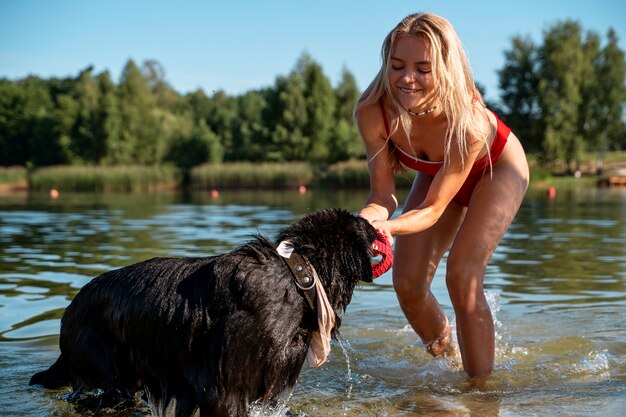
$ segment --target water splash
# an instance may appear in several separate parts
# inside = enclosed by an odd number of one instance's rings
[[[279,395],[276,402],[271,404],[265,404],[257,400],[251,406],[249,417],[282,417],[286,416],[289,409],[287,404],[293,393],[293,386],[292,388],[288,388]]]
[[[606,349],[601,351],[593,351],[588,354],[586,358],[582,359],[579,364],[576,365],[574,369],[578,370],[582,373],[589,374],[603,374],[609,371],[610,367],[609,363],[610,355]]]
[[[346,366],[346,379],[348,386],[346,394],[346,398],[350,400],[353,389],[353,381],[352,372],[349,353],[347,348],[351,349],[350,343],[346,340],[342,340],[338,339],[338,342],[341,348],[345,358]]]
[[[497,318],[497,314],[500,310],[500,298],[498,293],[491,291],[485,292],[485,296],[491,312],[495,332],[496,358],[503,356],[507,350],[506,342],[504,342],[503,337],[504,332],[503,325]],[[462,370],[462,364],[457,334],[456,316],[452,315],[449,320],[451,331],[451,344],[455,351],[455,355],[448,358],[449,365],[456,370]]]
[[[422,378],[431,382],[433,388],[449,393],[458,393],[460,388],[463,392],[466,380],[461,357],[457,334],[456,316],[453,314],[449,319],[451,331],[450,341],[455,353],[453,356],[442,358],[430,359],[421,366],[421,371],[417,373]],[[498,318],[498,314],[501,308],[500,295],[493,291],[486,291],[485,296],[491,312],[494,328],[495,350],[494,370],[511,370],[516,363],[518,358],[527,356],[529,353],[527,347],[513,346],[509,343],[510,336],[506,327]],[[400,331],[404,332],[413,331],[408,324]]]
[[[251,410],[248,417],[283,417],[287,415],[286,413],[288,410],[286,403],[280,402],[273,406],[265,404],[255,403],[251,406]]]

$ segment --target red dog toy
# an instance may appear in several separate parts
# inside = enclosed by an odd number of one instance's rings
[[[378,237],[372,245],[373,256],[381,255],[382,257],[381,261],[376,264],[372,264],[372,269],[373,277],[376,278],[388,271],[391,267],[393,263],[393,253],[392,248],[388,240],[385,235],[378,231],[377,232]]]

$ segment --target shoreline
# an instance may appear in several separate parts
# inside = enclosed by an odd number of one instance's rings
[[[369,189],[369,178],[366,161],[351,161],[338,163],[325,167],[315,167],[310,164],[301,162],[256,164],[240,162],[198,166],[187,173],[188,183],[183,183],[184,174],[173,166],[65,166],[45,167],[29,171],[24,167],[0,167],[0,195],[55,191],[62,192],[133,192],[196,191],[229,190],[233,191],[309,189]],[[531,167],[530,188],[544,189],[556,185],[575,185],[603,186],[606,178],[623,169],[625,162],[614,163],[600,175],[586,171],[581,175],[572,175],[550,174],[545,168]],[[396,187],[402,189],[411,187],[414,172],[406,172],[396,175]]]

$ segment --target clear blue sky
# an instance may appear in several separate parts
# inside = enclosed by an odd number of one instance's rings
[[[47,78],[73,76],[91,64],[97,73],[108,69],[116,81],[129,57],[139,64],[148,59],[157,60],[165,70],[167,81],[181,94],[201,87],[208,95],[219,88],[233,95],[273,84],[277,76],[288,74],[305,50],[320,66],[335,85],[344,66],[354,75],[360,88],[365,88],[380,66],[380,48],[383,38],[402,17],[417,11],[435,12],[449,19],[456,28],[468,53],[476,81],[487,88],[487,98],[497,97],[497,71],[504,63],[503,52],[510,47],[514,35],[528,36],[538,44],[542,43],[542,33],[554,23],[568,19],[578,20],[584,29],[596,31],[605,41],[608,28],[612,27],[618,34],[621,49],[626,50],[626,0],[560,0],[486,1],[320,0],[309,1],[267,0],[238,1],[234,0],[188,0],[172,1],[150,0],[0,0],[0,77],[15,79],[32,74]]]

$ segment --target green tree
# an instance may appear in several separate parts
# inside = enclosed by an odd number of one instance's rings
[[[332,132],[329,145],[329,154],[327,162],[331,163],[361,158],[365,158],[365,148],[358,132],[353,122],[342,119],[337,122],[337,123]]]
[[[195,91],[187,94],[184,98],[185,106],[191,114],[193,118],[194,124],[198,124],[200,120],[204,120],[205,124],[209,120],[210,114],[214,108],[209,97],[205,93],[202,89],[198,89]]]
[[[614,31],[609,29],[607,45],[600,49],[601,39],[594,31],[584,34],[579,22],[565,21],[554,25],[544,32],[543,44],[537,47],[528,38],[514,37],[511,49],[505,52],[506,64],[498,73],[501,91],[501,100],[505,107],[503,115],[507,123],[513,128],[529,151],[538,152],[542,162],[552,164],[558,160],[565,162],[569,170],[577,169],[579,157],[583,151],[598,152],[600,169],[605,150],[618,147],[624,131],[623,108],[626,97],[624,80],[626,71],[623,51],[619,49]]]
[[[583,47],[583,53],[584,55],[582,67],[581,92],[581,100],[579,110],[578,129],[579,133],[584,139],[587,151],[593,151],[598,152],[601,145],[601,137],[605,127],[601,123],[601,103],[606,100],[600,90],[600,75],[598,68],[601,59],[600,40],[599,36],[593,32],[588,32]]]
[[[56,109],[50,87],[50,83],[37,77],[30,76],[18,82],[24,94],[23,119],[25,126],[22,132],[23,136],[18,138],[27,151],[27,162],[35,166],[43,166],[57,164],[65,164],[71,161],[72,157],[69,147],[70,143],[59,135],[59,127],[55,109]]]
[[[353,119],[353,111],[356,103],[360,95],[360,92],[353,75],[344,67],[340,81],[335,90],[336,111],[334,118],[335,127],[333,128],[329,143],[329,151],[328,162],[334,162],[358,158],[364,156],[364,147]]]
[[[624,105],[626,101],[626,63],[624,51],[619,48],[617,35],[614,30],[610,29],[607,35],[608,40],[596,64],[596,70],[598,74],[598,95],[603,98],[599,101],[596,115],[599,126],[603,126],[599,140],[599,148],[602,160],[605,151],[611,149],[626,149],[626,143],[626,130],[623,117]]]
[[[545,132],[542,155],[550,161],[560,160],[564,162],[568,170],[577,169],[573,164],[577,164],[584,148],[584,142],[579,130],[579,110],[582,98],[581,93],[583,78],[585,71],[584,60],[585,56],[580,25],[572,21],[566,21],[556,25],[544,33],[544,44],[540,50],[541,64],[541,70],[539,82],[539,104],[541,108],[545,125]]]
[[[360,96],[360,91],[353,75],[347,68],[343,68],[342,71],[340,81],[335,89],[336,109],[336,119],[341,120],[352,121],[354,108],[358,99]]]
[[[509,126],[513,129],[529,151],[540,151],[543,135],[542,116],[538,101],[538,89],[539,71],[538,48],[530,39],[517,36],[512,39],[511,49],[505,51],[505,63],[503,68],[498,71],[500,93],[500,99],[504,107],[502,116]]]
[[[79,161],[90,163],[98,163],[103,159],[106,154],[106,137],[104,127],[104,121],[102,109],[101,91],[98,82],[92,75],[93,67],[89,67],[81,72],[74,86],[74,90],[73,97],[77,106],[77,110],[76,119],[71,131],[71,140],[73,153]]]
[[[204,120],[200,120],[198,124],[194,126],[190,135],[185,135],[181,132],[173,136],[169,146],[168,154],[166,160],[173,162],[182,172],[183,186],[189,185],[191,180],[191,170],[192,168],[205,162],[218,163],[222,161],[223,151],[218,137],[209,129]]]
[[[239,160],[252,161],[265,160],[269,144],[269,130],[264,120],[264,116],[268,105],[266,99],[267,90],[260,91],[250,91],[236,98],[237,123],[233,124],[232,134],[234,149],[237,149],[236,158]]]
[[[305,159],[316,162],[329,162],[330,144],[333,127],[335,126],[335,115],[336,103],[335,95],[330,82],[323,72],[322,67],[318,64],[307,54],[303,54],[296,66],[296,71],[300,73],[304,83],[304,93],[307,118],[303,131],[303,135],[308,138],[307,155]]]
[[[335,95],[328,79],[323,73],[321,66],[312,60],[308,54],[304,53],[298,60],[294,68],[287,77],[278,77],[275,84],[274,93],[268,95],[268,101],[273,110],[269,112],[267,120],[273,128],[270,134],[270,151],[266,154],[269,160],[306,160],[316,162],[327,162],[329,158],[329,145],[336,120],[335,115],[336,102]]]
[[[133,61],[129,60],[123,70],[119,90],[119,96],[120,116],[122,129],[117,142],[108,144],[110,158],[117,163],[123,163],[153,164],[160,161],[162,147],[158,141],[159,135],[158,121],[154,115],[155,103],[154,97],[150,90],[147,77],[142,73]]]
[[[141,70],[147,81],[147,86],[154,98],[156,107],[162,110],[174,113],[178,113],[182,111],[182,107],[184,104],[184,100],[170,85],[166,80],[166,74],[164,69],[161,64],[154,60],[147,60],[142,65],[142,69]]]
[[[56,122],[55,133],[62,148],[66,150],[65,153],[67,156],[67,163],[77,163],[80,159],[80,154],[78,157],[74,152],[81,152],[75,145],[74,141],[75,127],[79,118],[80,104],[73,96],[70,92],[59,94],[56,98],[56,105],[52,111]]]
[[[117,156],[115,150],[115,146],[119,145],[122,140],[122,120],[118,94],[118,88],[112,80],[109,72],[106,71],[98,75],[97,80],[99,91],[99,106],[100,120],[102,132],[101,133],[103,142],[104,154],[100,162],[110,164],[115,163]]]
[[[307,160],[309,145],[308,138],[304,136],[303,131],[307,123],[308,116],[305,95],[305,85],[301,75],[294,71],[287,77],[278,77],[275,84],[275,92],[270,99],[273,107],[269,121],[273,128],[270,134],[270,145],[266,155],[269,161],[296,160]]]
[[[224,91],[221,90],[214,93],[206,105],[206,108],[202,109],[203,113],[202,116],[208,128],[217,135],[223,149],[224,155],[224,160],[231,161],[238,160],[238,154],[239,150],[235,145],[232,133],[233,131],[233,124],[237,122],[237,108],[235,100],[227,95]]]
[[[5,79],[0,79],[0,164],[4,166],[19,165],[24,165],[30,158],[28,138],[28,123],[25,119],[26,96],[23,89],[15,83]]]

